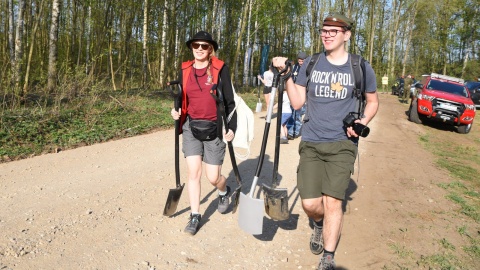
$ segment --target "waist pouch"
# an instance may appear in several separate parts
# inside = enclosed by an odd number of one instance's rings
[[[190,119],[189,122],[189,126],[194,137],[199,140],[202,141],[209,141],[213,140],[218,137],[217,136],[217,126],[216,121],[205,120],[199,119]]]

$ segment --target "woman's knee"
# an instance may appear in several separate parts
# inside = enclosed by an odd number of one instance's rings
[[[207,165],[206,168],[206,174],[205,172],[206,177],[212,185],[216,185],[217,184],[221,181],[223,176],[220,173],[220,166],[214,165]]]

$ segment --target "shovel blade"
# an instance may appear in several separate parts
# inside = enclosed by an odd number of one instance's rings
[[[262,103],[260,102],[258,102],[256,106],[256,113],[258,113],[262,111]]]
[[[168,195],[163,214],[165,216],[172,216],[176,211],[177,206],[179,201],[185,184],[178,186],[174,189],[170,189]]]
[[[263,228],[263,219],[264,215],[263,208],[263,200],[259,199],[255,199],[251,197],[240,192],[240,205],[239,212],[238,223],[241,229],[248,233],[253,235],[257,235],[262,234]]]
[[[239,185],[235,190],[232,196],[233,198],[233,206],[232,213],[235,213],[238,207],[240,198],[241,191],[241,187],[243,186]]]
[[[263,187],[265,199],[264,198],[265,211],[272,219],[277,220],[286,220],[289,218],[288,197],[288,192],[286,188],[272,188],[264,185]]]

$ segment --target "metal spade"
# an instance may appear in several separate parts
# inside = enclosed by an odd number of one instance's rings
[[[285,188],[278,188],[278,170],[279,162],[280,142],[281,116],[283,100],[284,83],[286,79],[288,79],[290,75],[290,72],[280,77],[280,82],[278,94],[278,111],[276,131],[275,149],[274,162],[273,174],[272,179],[272,186],[263,185],[265,211],[272,219],[277,220],[285,220],[289,218],[288,197],[288,190]],[[286,68],[291,67],[291,62],[286,62]],[[274,73],[278,71],[274,68]],[[276,85],[278,87],[278,80]]]
[[[183,190],[185,184],[181,184],[180,181],[179,156],[179,137],[180,123],[180,119],[175,121],[175,178],[176,188],[170,189],[168,194],[167,199],[164,210],[163,215],[168,216],[172,216],[175,212]],[[178,85],[178,93],[175,93],[172,89],[172,93],[174,97],[174,106],[176,111],[180,108],[182,100],[182,88],[178,81],[172,81],[166,84],[169,85],[174,85],[174,84]]]

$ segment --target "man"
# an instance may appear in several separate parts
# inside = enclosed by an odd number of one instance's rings
[[[305,110],[304,106],[302,106],[302,108],[298,110],[291,110],[293,111],[292,116],[288,121],[286,126],[288,130],[288,137],[289,139],[293,139],[299,136],[302,123],[302,115],[304,114]],[[304,52],[299,52],[297,56],[297,63],[293,66],[292,71],[292,78],[294,82],[295,82],[299,72],[301,66],[303,65],[305,58],[307,58],[307,54]]]
[[[404,83],[403,99],[403,103],[408,103],[408,99],[411,98],[411,90],[410,92],[411,85],[413,82],[412,77],[410,74],[405,78]]]
[[[342,203],[354,169],[354,164],[358,150],[358,136],[352,128],[344,126],[343,119],[351,112],[355,112],[358,101],[353,92],[354,85],[353,72],[350,62],[351,56],[345,49],[345,43],[349,41],[352,34],[353,21],[340,14],[330,14],[324,20],[320,33],[325,52],[321,54],[308,77],[306,73],[308,65],[302,65],[295,84],[290,78],[286,82],[286,89],[293,109],[300,109],[306,101],[307,108],[302,129],[302,140],[299,146],[300,159],[297,171],[297,185],[302,201],[302,206],[306,214],[313,220],[314,226],[310,242],[310,248],[313,254],[323,254],[317,269],[335,269],[334,253],[340,236],[343,219]],[[376,80],[374,72],[369,64],[365,62],[365,90],[366,106],[362,116],[354,122],[367,125],[378,111],[378,99],[376,91]],[[274,66],[280,69],[284,68],[286,59],[282,57],[274,57]],[[311,56],[304,61],[309,64]]]

